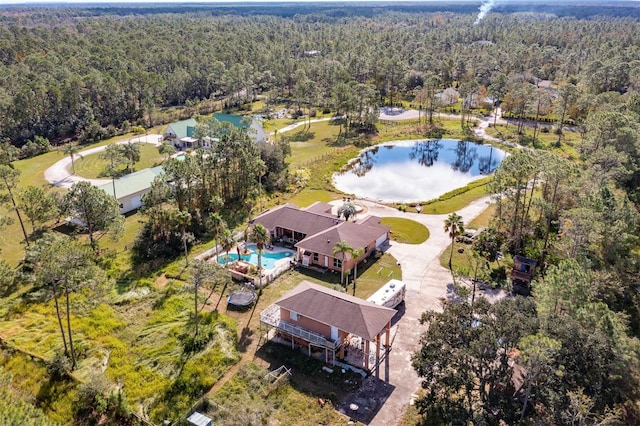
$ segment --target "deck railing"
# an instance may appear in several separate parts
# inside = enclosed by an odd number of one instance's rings
[[[337,342],[332,341],[317,333],[282,320],[280,317],[280,308],[276,305],[271,305],[260,314],[260,321],[263,323],[276,328],[294,336],[299,337],[317,346],[325,347],[334,350],[339,346]]]

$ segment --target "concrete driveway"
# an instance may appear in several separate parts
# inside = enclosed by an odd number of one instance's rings
[[[71,168],[72,162],[70,156],[66,156],[54,164],[44,171],[44,178],[53,185],[66,188],[70,188],[74,184],[81,181],[88,181],[97,186],[107,183],[111,180],[105,179],[90,179],[79,176],[71,172]],[[154,134],[149,134],[128,140],[119,141],[117,144],[136,143],[151,143],[157,146],[162,143],[162,135]],[[107,145],[103,146],[87,149],[74,155],[74,161],[85,156],[100,152],[105,150]]]
[[[433,215],[402,212],[396,209],[365,200],[356,200],[357,204],[367,207],[367,211],[363,215],[370,214],[382,217],[401,217],[414,220],[426,226],[430,232],[430,238],[420,245],[403,244],[392,241],[388,252],[397,259],[402,269],[403,279],[407,286],[407,291],[403,315],[395,326],[392,348],[388,355],[388,361],[381,364],[379,378],[388,381],[394,388],[369,425],[386,426],[397,424],[408,406],[412,396],[420,387],[420,380],[411,364],[411,355],[418,350],[420,336],[427,328],[418,323],[422,313],[428,310],[441,310],[441,300],[447,298],[453,283],[449,270],[440,266],[439,256],[451,241],[444,231],[444,221],[448,215]],[[457,212],[466,224],[481,213],[488,205],[491,199],[487,196],[477,200]],[[504,296],[499,294],[495,297]]]

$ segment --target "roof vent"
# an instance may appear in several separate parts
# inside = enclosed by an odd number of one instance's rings
[[[327,239],[327,243],[330,243],[330,239]]]

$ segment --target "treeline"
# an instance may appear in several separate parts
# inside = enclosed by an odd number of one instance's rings
[[[639,424],[640,357],[640,286],[638,188],[640,177],[640,93],[624,97],[616,95],[587,116],[584,137],[577,149],[580,161],[563,158],[549,151],[522,149],[505,158],[490,184],[496,204],[496,211],[488,227],[476,238],[469,261],[477,270],[488,261],[499,261],[500,253],[523,255],[536,261],[536,274],[532,286],[532,298],[506,298],[492,305],[473,288],[458,288],[456,302],[447,301],[442,312],[426,312],[421,319],[430,324],[412,361],[423,380],[424,394],[416,403],[428,422],[462,424]]]
[[[147,127],[157,123],[157,111],[168,106],[192,104],[225,96],[232,107],[261,94],[268,103],[283,97],[294,98],[319,107],[348,111],[347,104],[358,104],[361,117],[371,106],[415,95],[424,87],[430,96],[454,85],[463,100],[478,94],[509,100],[506,109],[520,116],[523,105],[514,100],[528,99],[526,108],[547,113],[552,103],[558,117],[581,121],[612,91],[622,94],[640,87],[640,75],[636,46],[640,45],[639,25],[636,21],[595,18],[591,20],[557,19],[547,15],[536,16],[491,14],[478,25],[473,25],[476,13],[398,12],[378,8],[374,17],[340,15],[340,8],[287,17],[266,14],[249,16],[184,13],[137,14],[138,9],[127,9],[136,15],[113,15],[93,16],[95,9],[34,9],[18,18],[14,8],[0,22],[0,139],[20,147],[37,135],[56,143],[67,138],[79,138],[82,143],[103,139],[136,124]],[[560,103],[552,92],[550,100],[530,101],[539,98],[537,82],[550,79],[556,87],[576,86]],[[424,99],[420,102],[432,109],[438,106]]]

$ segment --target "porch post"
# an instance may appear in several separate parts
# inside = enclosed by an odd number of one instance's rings
[[[369,370],[369,357],[370,345],[370,341],[368,340],[366,340],[365,347],[365,354],[364,352],[365,360],[365,369]]]
[[[390,322],[388,322],[386,326],[386,342],[385,342],[387,347],[389,347],[390,343]]]
[[[381,333],[379,333],[376,337],[376,377],[379,378],[380,362],[380,347]]]

